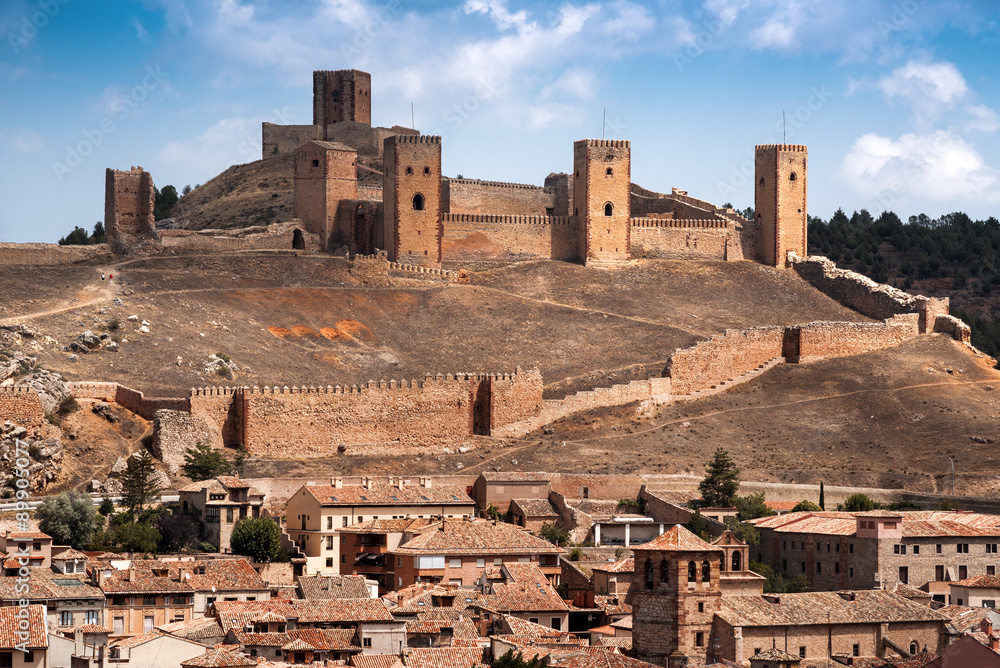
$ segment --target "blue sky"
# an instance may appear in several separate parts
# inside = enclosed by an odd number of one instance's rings
[[[754,144],[780,141],[783,110],[788,142],[809,145],[809,212],[827,219],[837,207],[935,216],[961,209],[979,218],[1000,214],[1000,4],[991,1],[875,0],[665,0],[643,3],[621,0],[550,4],[487,0],[441,3],[408,0],[342,1],[2,0],[0,18],[0,241],[54,241],[77,225],[89,228],[103,217],[104,169],[143,165],[159,186],[203,183],[227,166],[260,158],[260,122],[311,123],[311,71],[357,67],[373,74],[373,123],[410,125],[412,102],[418,129],[443,136],[443,167],[448,175],[540,184],[549,171],[570,171],[573,140],[600,136],[606,108],[606,137],[632,140],[632,180],[660,192],[676,186],[717,204],[753,205],[749,175]]]

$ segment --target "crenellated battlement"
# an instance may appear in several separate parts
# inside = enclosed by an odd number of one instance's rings
[[[442,214],[442,222],[463,223],[479,223],[519,225],[571,225],[576,224],[576,217],[572,216],[520,216],[485,214]]]
[[[659,228],[680,228],[703,229],[726,229],[728,226],[726,220],[716,219],[680,219],[658,218],[632,218],[629,223],[634,227]]]
[[[548,188],[531,184],[492,181],[475,179],[457,178],[446,178],[446,181],[452,184],[474,185],[486,187],[527,190],[535,190],[545,192],[552,192],[555,188]]]
[[[33,395],[38,396],[37,392],[31,388],[26,386],[0,386],[0,394],[18,397]]]
[[[395,135],[390,139],[396,144],[441,144],[441,137],[433,135],[401,135]]]
[[[807,152],[807,145],[789,144],[763,144],[761,145],[756,145],[755,150],[759,152],[787,151],[796,152]]]
[[[588,146],[611,148],[630,148],[630,140],[624,140],[594,139],[587,139],[585,140],[581,140],[586,142]]]

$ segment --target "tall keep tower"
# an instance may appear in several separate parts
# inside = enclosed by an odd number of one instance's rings
[[[573,215],[578,216],[580,232],[579,253],[585,265],[612,265],[627,262],[630,257],[630,142],[626,140],[607,140],[587,139],[574,142]]]
[[[807,256],[807,149],[805,145],[769,144],[755,146],[755,212],[760,231],[758,250],[758,260],[768,265],[782,268],[787,266],[787,252],[792,251],[801,257]]]
[[[371,124],[371,74],[357,70],[337,70],[335,71],[314,71],[313,92],[313,124],[323,127],[323,137],[326,138],[325,129],[330,124],[347,121]]]
[[[715,613],[721,610],[720,563],[725,554],[722,549],[707,543],[682,526],[676,525],[655,539],[633,548],[635,568],[633,582],[627,599],[633,608],[633,646],[636,658],[659,666],[686,665],[684,658],[693,659],[691,665],[703,665],[707,658],[715,658],[711,646],[711,632]]]
[[[356,159],[357,150],[337,142],[311,141],[296,149],[294,167],[294,215],[305,223],[307,231],[320,235],[320,249],[329,250],[340,241],[337,217],[340,200],[358,200]]]
[[[159,234],[156,229],[154,219],[154,199],[155,187],[150,173],[145,171],[142,167],[133,167],[128,171],[122,171],[106,168],[105,217],[104,223],[107,240],[114,254],[148,254],[162,250]]]
[[[385,233],[384,246],[390,260],[415,264],[439,266],[441,261],[441,138],[437,136],[415,135],[394,135],[384,139],[383,150],[384,175],[383,182],[384,224]]]

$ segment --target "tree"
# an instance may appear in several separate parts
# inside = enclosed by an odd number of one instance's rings
[[[182,195],[186,195],[190,193],[192,190],[192,188],[190,184],[183,186],[182,193]]]
[[[265,562],[276,560],[281,552],[281,529],[274,520],[269,517],[248,517],[238,521],[235,525],[231,534],[230,543],[233,553],[253,557],[256,561]]]
[[[801,511],[817,512],[822,511],[822,507],[808,500],[802,500],[793,507],[792,512],[803,512]]]
[[[725,449],[718,447],[713,458],[706,467],[706,476],[698,486],[705,506],[710,507],[731,507],[739,487],[739,470]]]
[[[159,547],[162,551],[177,552],[196,547],[199,542],[199,526],[187,515],[164,512],[157,517],[156,527],[161,536]]]
[[[98,244],[105,243],[106,239],[106,235],[103,222],[97,221],[94,226],[93,231],[89,240],[90,244]]]
[[[214,449],[210,446],[199,441],[192,447],[186,448],[181,472],[195,482],[210,479],[228,472],[231,467],[229,460],[219,451]]]
[[[880,507],[878,503],[863,493],[855,493],[848,497],[842,505],[841,509],[846,512],[864,512],[874,510]]]
[[[44,499],[36,511],[36,515],[40,520],[39,529],[53,538],[54,543],[68,545],[76,549],[83,549],[94,539],[96,512],[91,499],[88,495],[77,492],[64,492],[58,496],[49,496]]]
[[[232,463],[232,468],[235,475],[243,477],[248,457],[247,451],[245,445],[241,445]]]
[[[58,245],[86,245],[90,243],[90,238],[85,229],[76,225],[72,232],[58,241]]]
[[[742,522],[738,519],[734,517],[726,517],[723,522],[728,525],[738,539],[749,545],[758,545],[760,542],[760,533],[756,526],[750,522]]]
[[[736,496],[733,500],[733,504],[738,510],[738,519],[745,522],[761,517],[773,516],[777,513],[766,505],[763,492],[744,496]]]
[[[154,189],[154,220],[158,221],[169,217],[171,211],[178,201],[179,197],[176,188],[171,185],[166,185],[162,190]]]
[[[129,523],[121,526],[115,530],[113,539],[116,546],[123,551],[128,552],[155,553],[161,540],[161,534],[152,525],[141,523]]]
[[[569,532],[559,524],[546,522],[542,526],[539,532],[541,537],[558,546],[564,546],[569,542],[570,538]]]
[[[514,653],[514,649],[509,649],[506,653],[494,660],[493,665],[494,668],[544,668],[546,661],[539,656],[535,656],[530,660],[525,660],[521,652]]]
[[[115,512],[115,508],[113,500],[109,497],[105,497],[102,501],[98,510],[98,511],[102,516],[107,517],[111,515]]]
[[[156,471],[153,458],[145,449],[138,457],[130,457],[126,469],[121,478],[123,504],[133,517],[153,501],[160,490],[160,484],[156,476]]]
[[[825,490],[824,483],[822,480],[820,484],[819,500],[818,504],[821,509],[825,511]]]
[[[789,579],[785,577],[766,564],[758,562],[751,562],[750,566],[750,570],[759,574],[766,578],[763,589],[764,593],[796,593],[805,591],[808,582],[804,574],[800,574],[793,579]]]
[[[700,513],[696,511],[690,518],[686,526],[687,529],[696,535],[707,540],[708,536],[708,523]]]

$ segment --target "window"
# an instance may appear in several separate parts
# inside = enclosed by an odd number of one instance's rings
[[[900,554],[900,545],[897,544],[893,546],[893,550],[894,554]]]
[[[64,611],[59,613],[59,624],[62,626],[71,626],[73,623],[73,613],[71,612]]]
[[[853,578],[854,576],[854,571],[853,567],[849,567],[849,578]]]
[[[669,584],[669,564],[666,559],[662,559],[660,563],[660,582],[663,586]]]
[[[936,553],[940,554],[943,552],[943,548],[942,544],[936,544]]]
[[[606,169],[606,175],[608,176],[612,176],[613,174],[613,168],[609,167],[607,168]]]
[[[912,548],[912,552],[914,555],[918,555],[920,546],[918,545],[913,545]]]
[[[184,616],[181,612],[181,614],[177,614],[173,615],[172,621],[175,622],[179,622],[184,621]]]
[[[551,628],[554,630],[561,630],[561,618],[557,617],[551,617]]]
[[[346,564],[346,555],[341,555],[341,564]]]
[[[816,573],[821,575],[822,571],[822,566],[821,562],[817,562],[816,565]]]
[[[113,635],[122,635],[124,632],[124,617],[115,616],[113,622]]]
[[[250,657],[256,657],[257,655],[257,650],[255,649],[250,649]]]
[[[799,649],[799,654],[800,658],[805,658],[806,656],[806,647],[804,646],[800,646]]]
[[[805,573],[806,571],[806,562],[802,561],[804,562],[800,562],[800,569],[802,573]]]
[[[690,561],[688,565],[688,582],[696,582],[697,576],[697,569],[696,565],[694,561]]]
[[[987,553],[996,554],[997,552],[998,545],[996,544],[986,544],[986,551]]]
[[[87,624],[98,624],[98,611],[86,611],[85,622]]]
[[[995,608],[995,600],[988,600],[984,599],[983,601],[982,599],[982,605],[983,607],[992,609]]]
[[[176,605],[184,605],[187,603],[186,598],[185,596],[177,596],[173,597],[173,604]]]
[[[902,565],[899,569],[899,581],[904,584],[908,584],[908,567]]]
[[[968,570],[966,565],[960,565],[958,571],[960,580],[965,580],[968,576]]]
[[[210,523],[220,523],[220,509],[215,506],[211,506],[207,508],[206,515],[206,521]]]
[[[333,517],[328,515],[327,520],[327,530],[332,530],[333,528]]]
[[[919,652],[919,646],[917,642],[913,640],[910,644],[909,649],[911,655],[915,654]]]
[[[334,561],[332,557],[328,557],[327,559],[326,557],[326,567],[328,568],[332,568],[334,564]]]
[[[154,617],[150,615],[144,617],[143,622],[143,633],[150,633],[153,631],[154,621]]]
[[[535,617],[537,618],[529,618],[529,622],[536,624],[540,623],[539,622],[539,618]]]
[[[234,508],[232,507],[227,507],[226,512],[226,519],[227,523],[233,523],[234,513]]]
[[[334,537],[332,536],[327,536],[326,541],[326,549],[331,551],[334,547]]]
[[[835,571],[834,569],[835,574],[839,574],[840,573],[840,569],[839,562],[835,562],[834,567]]]
[[[345,516],[343,517],[342,518],[342,527],[347,527],[348,525],[348,518],[349,517]]]
[[[424,169],[424,175],[430,175],[430,168],[429,166],[425,166]]]
[[[704,561],[702,565],[702,582],[710,582],[710,564],[708,561]]]
[[[695,642],[696,646],[700,647],[704,646],[704,632],[697,632]]]
[[[789,180],[793,182],[796,181],[797,175],[796,177],[796,173],[792,172],[789,176]]]
[[[311,161],[311,166],[314,168],[318,168],[319,166],[319,160],[317,159],[315,159]]]
[[[782,549],[787,549],[787,545],[785,540],[783,540],[782,543]]]
[[[986,568],[986,574],[989,575],[995,575],[995,566],[989,564]]]
[[[645,562],[644,570],[645,576],[645,589],[652,589],[654,586],[654,571],[653,562],[647,558]]]
[[[604,206],[604,213],[605,217],[609,217],[613,215],[613,205],[611,202],[607,202]]]
[[[413,209],[421,211],[425,209],[425,200],[423,195],[419,193],[414,195],[412,202]]]
[[[143,605],[155,605],[156,603],[156,597],[154,596],[144,596],[143,599]]]
[[[852,655],[855,656],[860,656],[860,645],[858,644],[853,644],[852,649]]]
[[[944,565],[935,565],[935,581],[939,582],[944,581],[945,578]]]
[[[13,658],[13,652],[0,652],[0,667],[4,668],[8,668],[12,667],[13,663],[12,656]]]
[[[477,558],[476,562],[476,566],[479,568],[484,568],[485,566],[485,558]]]
[[[410,175],[414,174],[413,173],[413,169],[412,166],[407,166],[405,169],[405,174]]]
[[[372,645],[372,638],[370,637],[366,637],[364,638],[363,639],[363,647],[371,647]]]
[[[850,543],[849,546],[849,553],[852,554],[854,553],[854,547],[853,543]]]
[[[502,565],[502,558],[500,557],[495,557],[493,560],[493,564],[496,565]]]
[[[703,613],[704,611],[704,602],[698,602],[698,611],[699,613]]]
[[[782,563],[781,567],[783,572],[787,571],[787,560],[782,559],[781,565]]]

